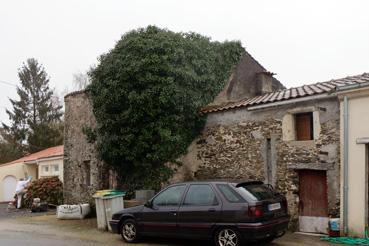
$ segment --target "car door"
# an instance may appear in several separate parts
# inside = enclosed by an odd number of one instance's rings
[[[209,184],[191,184],[181,205],[178,212],[178,224],[179,230],[181,235],[185,237],[198,238],[207,238],[211,237],[212,231],[213,228],[218,221],[220,217],[222,210],[222,204],[213,187]]]
[[[178,209],[183,197],[186,187],[185,183],[182,185],[177,185],[171,186],[161,192],[151,200],[151,206],[145,206],[142,213],[142,218],[140,222],[144,234],[149,235],[155,235],[170,236],[178,233],[177,220]]]

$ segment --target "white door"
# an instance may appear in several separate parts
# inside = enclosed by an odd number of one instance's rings
[[[15,192],[17,180],[16,179],[14,176],[8,175],[10,176],[6,176],[3,180],[3,192],[4,196],[2,200],[3,201],[13,201],[14,199]]]

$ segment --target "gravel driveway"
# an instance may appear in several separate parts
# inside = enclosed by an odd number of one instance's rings
[[[100,231],[96,229],[96,219],[74,220],[57,220],[54,215],[46,215],[36,216],[40,213],[29,213],[21,211],[19,214],[5,214],[6,218],[0,219],[0,245],[35,246],[49,245],[58,246],[64,245],[73,246],[102,246],[106,245],[113,246],[123,246],[128,244],[124,243],[120,236],[106,232]],[[319,237],[302,235],[293,233],[289,233],[269,245],[274,246],[280,246],[284,245],[289,246],[296,245],[300,246],[329,245],[331,244],[320,241]],[[163,239],[147,238],[138,244],[134,244],[134,246],[183,246],[187,245],[196,246],[211,246],[211,242],[181,240],[169,239]],[[0,216],[4,214],[4,210],[0,212]]]

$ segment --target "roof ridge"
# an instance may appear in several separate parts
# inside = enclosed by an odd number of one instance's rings
[[[288,100],[296,98],[311,96],[319,94],[329,93],[336,88],[340,86],[357,83],[369,82],[369,72],[365,72],[361,74],[348,76],[341,78],[324,81],[293,87],[282,89],[270,92],[260,95],[248,98],[243,98],[237,101],[233,102],[229,102],[219,105],[208,105],[202,108],[201,111],[203,113],[207,113],[225,110],[233,108],[245,107],[253,105],[272,103],[272,102],[279,101]],[[352,81],[356,79],[359,81]],[[272,96],[272,94],[276,94]]]

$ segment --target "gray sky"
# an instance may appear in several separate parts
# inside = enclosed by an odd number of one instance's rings
[[[18,84],[17,70],[27,58],[33,57],[43,64],[51,79],[51,86],[56,88],[59,94],[72,89],[73,73],[84,72],[92,65],[96,64],[98,56],[112,48],[121,35],[130,30],[152,24],[175,31],[194,31],[220,41],[229,40],[240,40],[245,48],[268,70],[277,73],[277,78],[285,85],[289,87],[369,72],[369,1],[365,0],[342,1],[338,0],[314,0],[244,1],[188,0],[184,1],[166,0],[137,0],[133,1],[113,0],[22,0],[0,0],[0,81]],[[9,98],[16,98],[15,87],[0,83],[0,121],[8,121],[4,107],[9,107]]]

